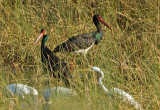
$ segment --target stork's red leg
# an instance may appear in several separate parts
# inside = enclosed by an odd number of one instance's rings
[[[76,59],[77,53],[72,60],[71,63],[71,71],[72,73],[74,63],[75,61],[75,57]]]

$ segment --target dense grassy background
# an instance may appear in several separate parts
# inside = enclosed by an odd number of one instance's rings
[[[110,110],[117,109],[134,109],[134,108],[108,96],[98,87],[95,74],[85,70],[92,66],[99,66],[105,73],[104,85],[110,88],[117,87],[129,93],[141,104],[143,109],[149,110],[153,109],[156,110],[160,109],[160,50],[159,52],[160,45],[159,41],[160,33],[160,4],[158,0],[81,0],[45,0],[41,1],[33,0],[0,0],[0,14],[1,12],[0,21],[0,72],[0,108],[6,110],[4,109],[13,110],[10,100],[5,93],[4,90],[8,84],[15,83],[21,83],[29,85],[39,90],[40,92],[38,104],[39,104],[39,109],[45,109],[44,102],[41,92],[48,87],[63,86],[62,82],[57,82],[50,79],[48,73],[43,72],[40,57],[40,42],[35,47],[33,44],[35,40],[38,36],[42,28],[47,29],[49,36],[47,45],[52,51],[55,46],[72,36],[83,33],[92,32],[96,29],[92,21],[92,16],[95,14],[99,14],[106,22],[109,25],[113,28],[112,32],[102,25],[104,31],[103,40],[89,51],[86,58],[82,56],[77,56],[77,62],[72,73],[74,75],[73,84],[75,85],[75,89],[79,94],[78,98],[64,99],[54,99],[52,108],[57,109],[95,109],[101,110],[106,109]],[[68,53],[58,54],[69,63],[73,55]],[[77,77],[80,73],[84,74],[84,81],[82,81]],[[20,100],[15,97],[16,102],[15,106],[18,110]]]

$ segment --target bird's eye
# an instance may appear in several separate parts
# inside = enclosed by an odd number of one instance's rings
[[[47,31],[46,30],[44,34],[47,35]]]
[[[98,16],[96,17],[100,20],[101,19],[100,16]]]

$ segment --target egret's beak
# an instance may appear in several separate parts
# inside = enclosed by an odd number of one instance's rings
[[[34,46],[40,39],[41,38],[42,38],[44,34],[45,30],[39,35],[39,36],[35,42],[34,41]]]
[[[104,22],[104,20],[99,16],[98,15],[98,20],[106,26],[112,31],[112,28]]]

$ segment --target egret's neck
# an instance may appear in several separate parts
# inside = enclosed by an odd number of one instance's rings
[[[108,92],[107,88],[103,85],[102,81],[103,77],[103,75],[100,77],[99,77],[98,81],[100,85],[107,94]]]

